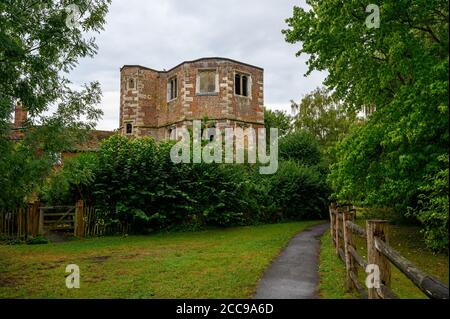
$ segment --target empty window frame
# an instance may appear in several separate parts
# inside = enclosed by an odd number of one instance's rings
[[[177,98],[178,87],[177,82],[177,77],[173,77],[171,78],[170,78],[167,84],[167,100],[170,101]]]
[[[132,134],[133,128],[133,127],[131,123],[127,123],[126,126],[126,134]]]
[[[216,80],[216,75],[217,73],[215,69],[207,69],[203,70],[198,70],[197,86],[197,90],[196,90],[198,94],[212,94],[217,93]]]
[[[249,76],[245,74],[239,73],[235,73],[235,95],[243,96],[248,97],[249,95]]]
[[[212,128],[206,128],[202,130],[202,132],[203,140],[207,140],[211,142],[215,140],[216,134],[216,128],[214,127]]]
[[[136,83],[134,78],[130,78],[129,80],[128,78],[127,85],[128,89],[135,89],[136,87]]]
[[[177,139],[177,135],[176,126],[171,126],[168,130],[168,136],[170,140],[175,140]]]

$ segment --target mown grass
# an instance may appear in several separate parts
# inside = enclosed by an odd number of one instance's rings
[[[389,234],[389,244],[402,255],[414,263],[422,270],[439,279],[448,285],[449,281],[449,264],[448,255],[444,254],[435,254],[428,250],[425,245],[419,227],[409,226],[390,225]],[[320,288],[320,292],[324,298],[358,298],[359,296],[355,293],[346,293],[344,285],[345,281],[345,264],[337,257],[331,242],[330,233],[328,232],[322,236],[322,243],[320,255],[320,273],[321,277]],[[400,298],[415,299],[427,298],[405,275],[398,270],[395,266],[391,265],[391,288]],[[367,261],[367,248],[365,240],[359,237],[356,241],[357,251]],[[361,283],[364,283],[366,274],[359,268],[359,278]],[[365,218],[358,218],[356,223],[365,228]]]
[[[318,222],[306,221],[247,227],[242,227],[186,233],[169,233],[147,236],[111,237],[85,239],[55,244],[0,246],[0,298],[249,298],[254,294],[256,285],[263,272],[273,259],[296,233]],[[81,285],[80,289],[69,289],[65,287],[66,266],[73,263],[80,267]]]
[[[319,291],[321,298],[328,299],[344,299],[356,297],[357,296],[346,292],[345,289],[345,284],[346,276],[344,264],[336,257],[335,250],[332,244],[330,233],[328,230],[321,238],[320,260],[319,267],[320,278]]]

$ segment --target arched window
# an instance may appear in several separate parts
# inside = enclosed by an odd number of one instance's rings
[[[128,81],[128,89],[135,89],[135,80],[132,78],[131,77]]]
[[[169,79],[167,86],[167,101],[169,101],[173,100],[177,98],[177,77],[171,77],[173,78]]]
[[[235,73],[235,95],[243,96],[248,97],[249,95],[250,83],[250,76],[248,75],[243,74],[239,73]]]
[[[132,125],[131,123],[127,123],[126,126],[126,134],[132,134],[132,128],[133,130]]]

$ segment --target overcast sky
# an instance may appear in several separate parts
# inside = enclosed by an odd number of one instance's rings
[[[295,57],[300,45],[285,43],[281,30],[287,27],[284,20],[292,15],[292,9],[294,5],[304,6],[304,1],[281,0],[119,0],[113,0],[108,13],[104,32],[96,36],[99,49],[98,54],[92,59],[83,59],[75,70],[70,74],[70,79],[77,85],[96,80],[101,83],[103,98],[101,107],[105,114],[96,128],[107,130],[117,129],[119,122],[119,68],[126,64],[137,64],[160,70],[169,69],[183,61],[206,57],[225,57],[238,60],[264,68],[264,79],[265,105],[272,109],[282,109],[290,112],[290,100],[300,100],[303,95],[321,85],[325,74],[315,73],[307,78],[303,76],[306,71],[305,57]]]

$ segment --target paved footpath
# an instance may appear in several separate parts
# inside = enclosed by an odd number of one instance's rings
[[[318,291],[319,277],[318,268],[320,244],[319,238],[329,227],[329,223],[325,223],[310,227],[299,233],[290,241],[288,245],[272,263],[265,272],[258,285],[254,298],[259,299],[314,299],[319,298]]]

